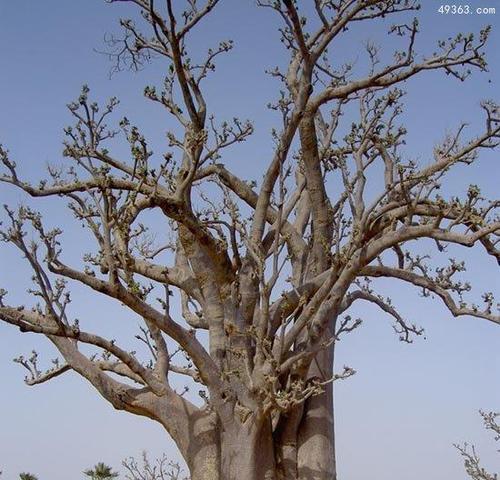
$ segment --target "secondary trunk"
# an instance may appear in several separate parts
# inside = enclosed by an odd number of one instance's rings
[[[284,416],[273,433],[270,418],[256,419],[251,416],[242,423],[236,420],[224,429],[219,424],[214,432],[198,432],[194,434],[185,456],[190,470],[191,480],[336,480],[333,429],[333,404],[331,383],[324,394],[311,398],[293,414]]]
[[[222,479],[226,480],[276,480],[276,466],[271,426],[271,421],[267,419],[255,422],[250,418],[243,424],[235,424],[222,434],[221,463]]]
[[[191,480],[335,480],[335,461],[332,456],[334,439],[325,437],[322,423],[329,424],[328,418],[322,417],[325,405],[321,402],[311,402],[311,411],[304,418],[305,424],[295,441],[282,445],[272,435],[270,423],[263,427],[251,424],[238,428],[234,428],[222,433],[219,443],[205,444],[195,441],[197,447],[191,449],[191,458],[186,459],[190,470]],[[279,457],[279,452],[287,458]]]
[[[324,393],[310,398],[306,403],[298,434],[298,450],[297,454],[298,476],[299,480],[336,480],[335,443],[334,445],[333,383],[329,382],[324,388]],[[327,381],[333,377],[333,343],[328,350],[320,352],[311,365],[309,374],[311,378],[315,377],[322,381]]]
[[[309,367],[307,376],[309,380],[317,380],[326,382],[323,393],[310,398],[305,402],[286,412],[282,413],[279,419],[246,411],[240,411],[235,406],[233,414],[226,411],[224,415],[225,421],[221,421],[215,412],[202,415],[198,418],[191,417],[190,427],[186,437],[187,443],[179,445],[189,467],[192,480],[336,480],[336,470],[334,436],[333,395],[332,382],[327,382],[333,377],[334,343],[319,353]]]

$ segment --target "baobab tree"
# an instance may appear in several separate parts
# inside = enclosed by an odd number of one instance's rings
[[[404,144],[407,133],[400,120],[403,109],[404,83],[438,69],[455,79],[464,80],[475,70],[486,70],[485,49],[490,29],[440,40],[434,52],[416,52],[418,3],[413,0],[326,0],[300,3],[292,0],[258,0],[257,4],[282,18],[281,39],[288,53],[286,67],[269,70],[280,86],[278,97],[269,107],[279,113],[281,123],[271,132],[275,149],[264,163],[260,182],[248,182],[228,165],[239,144],[253,135],[253,123],[236,118],[229,122],[220,119],[204,93],[204,80],[213,73],[217,59],[232,50],[232,41],[223,41],[201,58],[203,47],[190,41],[193,32],[215,8],[225,8],[220,0],[195,1],[108,0],[112,3],[127,1],[137,7],[141,21],[121,20],[124,37],[109,39],[116,69],[139,68],[147,61],[165,62],[165,79],[144,89],[145,98],[169,112],[173,123],[167,135],[168,143],[161,155],[154,154],[147,139],[128,117],[110,126],[119,101],[113,98],[103,107],[92,100],[88,86],[68,108],[76,123],[65,130],[64,154],[68,168],[49,168],[49,178],[33,185],[22,178],[6,147],[0,149],[4,173],[0,179],[35,198],[48,197],[65,201],[77,221],[87,227],[95,248],[76,265],[64,257],[64,233],[30,206],[6,207],[1,239],[17,247],[33,269],[33,306],[12,305],[5,290],[0,294],[0,319],[22,330],[46,336],[63,357],[45,372],[38,365],[37,354],[16,360],[28,370],[27,384],[36,385],[72,370],[87,379],[114,408],[159,421],[177,445],[194,480],[336,479],[332,382],[352,376],[352,369],[334,370],[333,359],[336,340],[361,324],[347,313],[359,301],[369,302],[391,317],[401,340],[409,342],[423,330],[405,320],[391,300],[377,293],[373,279],[387,278],[414,286],[424,294],[442,300],[452,316],[467,316],[500,323],[493,295],[485,292],[482,305],[466,302],[470,284],[461,279],[463,262],[441,259],[448,245],[479,248],[500,263],[498,201],[483,198],[478,186],[471,185],[460,198],[439,194],[448,174],[461,164],[475,165],[481,150],[497,147],[500,138],[499,113],[494,101],[483,101],[484,130],[471,136],[464,123],[434,148],[433,157],[420,163],[405,158]],[[147,362],[121,344],[85,329],[86,320],[72,317],[70,288],[77,283],[87,287],[89,295],[105,295],[143,321],[138,338],[151,352]],[[370,43],[365,45],[367,63],[362,67],[342,60],[336,43],[352,25],[381,23],[394,17],[392,58]],[[171,380],[177,374],[198,385],[199,403],[172,388]],[[121,133],[130,147],[130,156],[123,159],[109,150]],[[414,241],[424,238],[434,257],[420,254]],[[152,210],[164,220],[145,225]],[[166,242],[156,243],[160,233]]]

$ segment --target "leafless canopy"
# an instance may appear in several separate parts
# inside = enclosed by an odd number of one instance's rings
[[[181,467],[176,463],[172,462],[165,454],[161,457],[153,461],[150,460],[146,452],[143,452],[140,462],[131,457],[123,461],[122,464],[126,471],[127,472],[125,478],[128,480],[187,480],[185,476],[183,476]]]
[[[433,156],[419,164],[404,157],[405,128],[399,122],[404,94],[401,84],[418,74],[437,69],[462,81],[474,70],[486,70],[484,51],[489,32],[488,27],[475,36],[461,34],[438,43],[436,51],[423,57],[415,51],[419,21],[406,18],[419,7],[414,0],[314,0],[307,21],[298,1],[260,0],[256,3],[282,17],[281,37],[289,56],[288,69],[271,69],[282,91],[271,108],[280,113],[281,122],[273,131],[275,150],[255,163],[263,166],[262,179],[255,184],[237,176],[237,145],[254,133],[251,121],[219,119],[204,93],[204,79],[214,71],[217,58],[232,50],[233,42],[222,41],[197,62],[204,48],[189,44],[190,35],[222,0],[195,1],[108,0],[135,4],[149,30],[145,31],[131,20],[121,20],[124,37],[109,39],[117,69],[136,68],[154,57],[168,65],[162,87],[146,86],[144,96],[169,112],[175,125],[168,134],[169,145],[161,155],[152,153],[147,139],[126,117],[115,127],[108,125],[119,102],[114,97],[103,107],[92,101],[88,86],[68,108],[76,123],[65,130],[66,169],[49,169],[50,178],[35,185],[24,181],[5,147],[0,148],[4,172],[0,179],[35,197],[49,197],[67,202],[77,221],[87,226],[96,246],[77,266],[68,262],[63,251],[64,233],[30,207],[6,208],[0,238],[18,247],[32,268],[34,307],[10,305],[4,289],[0,296],[0,318],[24,331],[45,335],[63,356],[47,372],[38,368],[37,355],[16,360],[29,371],[27,383],[38,384],[72,369],[87,379],[114,407],[155,419],[164,425],[187,459],[194,479],[193,431],[213,432],[203,423],[221,425],[224,432],[235,432],[250,419],[253,425],[268,424],[274,438],[274,464],[291,479],[300,461],[300,444],[289,440],[300,428],[309,400],[327,390],[331,381],[353,374],[349,367],[338,373],[319,361],[341,335],[360,325],[347,312],[358,300],[369,302],[391,317],[401,339],[408,342],[423,331],[405,320],[391,300],[375,292],[373,278],[385,277],[416,286],[425,296],[440,297],[453,316],[468,315],[500,324],[497,307],[491,293],[484,293],[482,305],[468,304],[463,295],[471,286],[459,278],[465,264],[453,258],[439,268],[411,249],[415,239],[430,239],[438,256],[450,245],[480,248],[500,264],[498,202],[484,199],[474,184],[461,197],[445,198],[438,193],[448,173],[460,164],[474,165],[481,150],[497,147],[500,138],[499,111],[494,102],[483,101],[485,128],[478,136],[469,136],[465,123],[435,147]],[[137,338],[149,348],[152,360],[145,362],[116,342],[85,330],[85,317],[76,322],[72,316],[69,286],[76,282],[114,300],[141,318],[142,326]],[[390,31],[397,49],[387,65],[374,44],[366,45],[367,70],[330,54],[351,24],[392,17],[397,21]],[[175,373],[197,383],[205,405],[199,408],[171,387],[169,380]],[[163,217],[161,242],[140,220],[151,209]],[[109,142],[121,134],[130,146],[130,157],[121,159],[110,151]],[[346,127],[342,114],[347,109],[358,112],[356,121]],[[286,429],[282,420],[294,412],[300,412],[294,428]],[[100,353],[89,356],[79,346],[91,345]]]

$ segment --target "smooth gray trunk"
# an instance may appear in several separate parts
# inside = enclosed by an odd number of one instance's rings
[[[216,421],[215,416],[194,422],[191,429],[189,446],[183,452],[190,470],[191,480],[336,480],[335,446],[334,440],[333,387],[331,382],[324,387],[324,393],[310,398],[302,405],[284,415],[273,433],[270,418],[258,418],[252,415],[243,422],[236,419],[224,427]],[[316,378],[322,381],[330,379],[333,373],[334,344],[318,355],[309,368],[308,379]]]
[[[186,460],[190,470],[191,480],[336,480],[336,465],[335,458],[332,389],[329,383],[324,394],[309,399],[302,409],[298,410],[299,421],[291,416],[285,418],[282,432],[271,432],[271,421],[266,419],[258,423],[249,418],[244,424],[236,423],[224,431],[220,425],[214,432],[198,432],[188,450]]]
[[[299,480],[336,480],[336,469],[334,435],[333,392],[333,383],[329,383],[325,388],[325,393],[312,397],[305,403],[304,414],[298,431],[298,450],[297,454],[298,476]],[[333,344],[329,349],[318,354],[310,368],[310,377],[316,377],[324,381],[330,379],[333,374]]]
[[[249,419],[242,425],[237,425],[223,433],[223,437],[221,453],[222,480],[276,480],[276,467],[273,440],[270,421],[266,420],[256,423]]]

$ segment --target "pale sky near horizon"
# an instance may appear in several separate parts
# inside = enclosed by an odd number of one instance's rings
[[[400,285],[385,284],[385,291],[408,317],[426,328],[426,338],[418,337],[412,345],[401,344],[392,332],[390,320],[377,310],[360,307],[352,314],[364,316],[364,325],[338,345],[337,369],[346,363],[358,371],[354,377],[336,386],[336,410],[339,480],[466,480],[462,462],[451,444],[466,441],[476,444],[486,466],[500,472],[500,459],[492,436],[483,429],[478,409],[500,411],[500,328],[483,320],[467,318],[454,319],[437,300],[423,299],[418,293]],[[71,121],[64,106],[78,95],[83,82],[90,86],[92,96],[102,101],[114,95],[121,99],[120,111],[156,139],[160,139],[171,121],[159,107],[141,98],[146,83],[161,83],[161,65],[158,61],[139,73],[125,72],[109,77],[110,62],[100,53],[105,32],[118,32],[117,18],[130,15],[128,5],[108,5],[102,0],[0,0],[0,142],[8,148],[26,179],[42,178],[47,163],[61,163],[62,128]],[[154,457],[166,451],[175,460],[178,454],[166,433],[152,421],[114,410],[82,379],[71,373],[34,388],[23,385],[24,372],[11,358],[38,349],[43,365],[56,355],[43,339],[20,333],[12,327],[0,323],[0,466],[5,480],[14,480],[22,470],[37,474],[40,480],[83,479],[82,470],[102,460],[120,471],[121,459],[148,450]],[[235,49],[220,62],[220,68],[207,83],[209,103],[220,118],[240,117],[253,119],[257,134],[227,163],[236,173],[258,179],[271,150],[268,133],[277,120],[265,109],[279,88],[263,71],[284,60],[284,52],[276,33],[277,19],[269,9],[257,8],[252,0],[223,0],[200,33],[194,36],[192,48],[200,53],[227,37],[235,40]],[[436,40],[459,31],[477,31],[487,23],[493,26],[488,52],[490,73],[476,73],[464,84],[439,74],[430,73],[403,85],[408,92],[404,120],[409,133],[408,152],[412,157],[425,162],[435,143],[463,120],[470,121],[472,130],[484,124],[478,104],[484,97],[500,101],[500,3],[496,0],[470,0],[470,6],[497,6],[497,15],[444,16],[437,14],[438,0],[423,0],[423,9],[418,14],[423,29],[416,46],[419,53],[431,52]],[[135,320],[118,318],[120,310],[103,301],[77,292],[74,298],[74,313],[110,337],[134,333]],[[499,152],[486,152],[475,167],[459,169],[449,180],[449,191],[464,191],[471,182],[480,185],[484,194],[497,199],[500,180]],[[0,286],[9,289],[11,302],[26,303],[30,274],[19,253],[0,245]],[[68,252],[78,250],[81,232],[63,216],[60,202],[36,202],[0,183],[0,204],[27,203],[43,210],[48,224],[63,224]],[[479,251],[461,252],[469,264],[477,300],[485,289],[500,292],[498,265]],[[392,41],[367,24],[355,29],[335,49],[347,60],[361,58],[362,41],[379,40],[383,48],[392,48]]]

